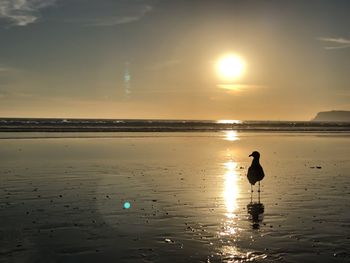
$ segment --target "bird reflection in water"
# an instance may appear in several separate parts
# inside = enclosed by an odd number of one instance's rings
[[[252,222],[252,228],[254,229],[258,229],[260,228],[260,224],[263,220],[264,210],[264,206],[260,201],[258,202],[250,202],[247,206],[247,210],[250,215],[250,219]]]

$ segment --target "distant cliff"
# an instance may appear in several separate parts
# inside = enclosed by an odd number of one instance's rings
[[[319,112],[314,119],[311,120],[313,121],[322,121],[345,122],[350,122],[350,111],[327,111],[325,112]]]

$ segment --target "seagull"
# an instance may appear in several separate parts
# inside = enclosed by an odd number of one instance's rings
[[[256,151],[255,151],[250,154],[249,157],[253,157],[253,160],[251,165],[248,169],[248,173],[247,176],[248,180],[251,185],[251,191],[253,194],[253,190],[252,186],[255,185],[256,182],[259,182],[259,190],[258,188],[259,196],[259,200],[260,198],[260,181],[265,177],[263,169],[259,162],[260,157],[260,153]]]

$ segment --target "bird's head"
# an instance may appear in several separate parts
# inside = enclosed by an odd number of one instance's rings
[[[253,151],[249,156],[249,157],[260,158],[260,153],[257,151]]]

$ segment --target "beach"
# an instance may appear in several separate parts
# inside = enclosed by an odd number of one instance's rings
[[[48,133],[0,133],[0,234],[0,262],[239,262],[348,262],[350,258],[350,133],[312,132],[238,132],[233,130],[216,132],[190,132]],[[258,193],[255,185],[252,201],[249,182],[245,176],[252,161],[248,154],[257,149],[261,155],[261,163],[266,175],[261,184],[260,202],[265,210],[254,221],[246,208],[252,202],[258,203]]]

